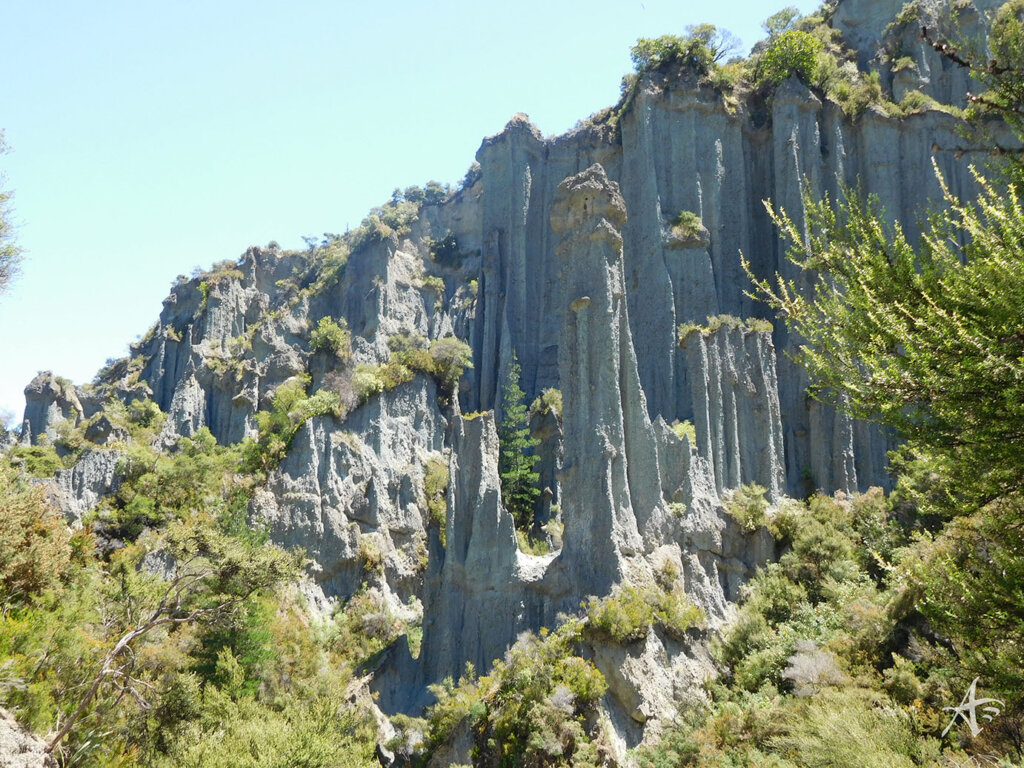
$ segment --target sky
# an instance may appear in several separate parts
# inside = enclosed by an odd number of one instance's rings
[[[277,241],[284,247],[303,247],[302,236],[345,231],[398,188],[433,180],[456,184],[468,169],[483,138],[501,131],[513,114],[524,111],[545,135],[556,135],[617,100],[621,76],[632,69],[628,51],[638,38],[682,33],[687,25],[708,22],[726,28],[742,39],[742,55],[763,35],[759,23],[788,3],[810,13],[819,2],[721,0],[708,6],[676,0],[519,0],[515,4],[460,0],[365,2],[237,0],[101,0],[0,0],[0,45],[7,63],[0,85],[0,127],[11,150],[0,158],[2,188],[13,191],[12,207],[24,256],[21,275],[0,298],[0,420],[20,423],[24,387],[39,370],[51,370],[80,384],[89,381],[108,358],[122,357],[131,343],[153,325],[175,276],[240,256],[248,246]]]

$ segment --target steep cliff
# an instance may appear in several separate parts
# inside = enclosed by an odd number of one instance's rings
[[[423,643],[418,658],[400,641],[381,660],[375,684],[386,708],[414,710],[427,701],[426,685],[459,673],[467,661],[484,670],[524,631],[553,625],[589,595],[608,595],[618,584],[648,584],[666,563],[679,578],[672,584],[705,610],[712,629],[726,619],[744,581],[775,552],[766,532],[743,530],[724,511],[722,495],[744,483],[760,483],[773,501],[811,489],[852,491],[886,483],[887,435],[807,397],[807,377],[788,357],[801,343],[780,323],[765,329],[766,309],[748,296],[741,251],[757,276],[792,273],[762,201],[769,199],[800,221],[804,184],[812,195],[836,194],[847,184],[874,195],[912,237],[920,210],[939,199],[938,166],[954,195],[968,196],[974,183],[956,152],[961,121],[947,110],[928,109],[896,118],[873,106],[854,118],[792,76],[770,94],[748,92],[739,102],[682,66],[643,72],[620,111],[548,140],[521,114],[479,148],[479,170],[458,191],[426,200],[396,200],[373,213],[356,232],[301,253],[251,247],[241,258],[174,286],[150,335],[81,391],[47,374],[28,386],[22,441],[36,445],[61,442],[77,425],[89,447],[52,484],[60,505],[75,524],[118,489],[121,458],[134,439],[104,418],[114,403],[153,402],[166,417],[154,443],[165,450],[205,428],[224,446],[258,436],[260,413],[272,411],[280,386],[308,377],[308,393],[332,392],[339,406],[297,424],[281,463],[269,467],[250,503],[248,519],[281,545],[302,547],[310,557],[306,593],[325,612],[370,585],[396,611],[416,618],[416,600],[423,606]],[[520,552],[512,517],[501,505],[496,424],[501,417],[501,385],[515,355],[522,367],[522,387],[531,399],[550,386],[561,390],[564,410],[533,419],[543,442],[541,519],[564,525],[560,549],[542,556]],[[919,39],[899,3],[843,0],[832,21],[866,66],[879,67],[890,96],[918,89],[947,104],[960,105],[969,82]],[[622,743],[635,743],[667,705],[640,680],[645,663],[598,646],[589,649],[613,684],[607,703]],[[707,658],[652,631],[641,652],[681,686],[710,670]],[[453,391],[410,361],[451,336],[471,346],[473,362]],[[323,322],[347,333],[343,347],[330,349],[314,339]],[[428,466],[448,467],[448,488],[428,487]],[[959,16],[979,28],[986,2]],[[677,434],[668,424],[692,421],[696,439]],[[927,4],[919,13],[941,27],[942,9]]]

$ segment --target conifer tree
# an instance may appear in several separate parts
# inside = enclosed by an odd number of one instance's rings
[[[535,504],[540,492],[538,487],[539,473],[533,470],[539,457],[531,452],[540,441],[530,436],[524,394],[519,384],[521,370],[514,352],[513,361],[503,387],[502,398],[503,418],[498,426],[499,448],[499,471],[501,483],[502,503],[513,516],[518,529],[528,529],[532,523]]]

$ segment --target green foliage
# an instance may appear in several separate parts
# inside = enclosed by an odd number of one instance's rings
[[[900,430],[916,453],[947,459],[955,494],[967,508],[983,499],[1019,490],[1024,454],[1016,437],[1024,427],[1020,365],[1024,352],[1020,310],[1024,285],[1017,263],[1024,248],[1024,216],[1014,184],[1004,189],[976,174],[980,194],[974,204],[958,200],[944,188],[946,207],[929,218],[918,249],[911,245],[898,225],[887,225],[876,200],[862,201],[848,191],[839,202],[807,200],[804,230],[779,209],[774,219],[792,245],[790,256],[815,290],[804,294],[792,280],[757,281],[759,294],[786,316],[788,322],[805,340],[799,358],[812,374],[816,395],[833,398],[856,416],[880,421]]]
[[[448,230],[441,238],[435,239],[428,239],[426,243],[432,259],[439,264],[446,266],[457,266],[459,259],[459,249],[457,239],[452,231]]]
[[[4,292],[18,271],[18,265],[22,259],[22,250],[16,244],[14,240],[14,224],[11,220],[10,205],[11,194],[9,190],[0,187],[0,295]],[[4,139],[3,131],[0,131],[0,158],[7,153],[7,145]],[[0,184],[5,179],[0,176]]]
[[[250,484],[232,474],[238,466],[239,455],[236,449],[219,446],[207,428],[202,428],[192,438],[180,438],[173,454],[159,454],[148,446],[137,444],[129,446],[119,465],[122,481],[117,494],[102,501],[98,518],[108,532],[128,541],[134,540],[147,528],[160,527],[174,519],[185,519],[204,509],[225,523],[243,514],[250,495]]]
[[[360,364],[355,369],[351,378],[351,384],[358,402],[362,403],[367,401],[374,395],[379,394],[384,391],[383,381],[378,374],[379,366]]]
[[[343,317],[340,324],[330,317],[322,317],[310,336],[310,351],[314,353],[322,352],[332,355],[343,363],[347,363],[351,357],[351,335]]]
[[[18,274],[22,249],[16,245],[14,224],[11,218],[10,200],[13,193],[0,187],[0,295],[4,292],[12,279]],[[4,133],[0,130],[0,156],[7,154],[8,148],[4,139]],[[0,174],[0,186],[6,179]]]
[[[773,739],[773,746],[798,764],[810,768],[908,768],[921,764],[922,750],[912,717],[908,712],[891,707],[884,697],[870,692],[847,688],[841,691],[823,692],[803,706],[796,708],[788,719],[785,733]]]
[[[736,46],[735,38],[727,31],[708,24],[687,26],[685,36],[667,35],[656,38],[640,38],[630,51],[636,73],[660,69],[669,64],[676,63],[693,69],[702,75],[707,73]]]
[[[502,504],[513,516],[518,529],[527,530],[532,526],[535,505],[540,493],[538,486],[539,474],[534,469],[539,458],[533,451],[540,441],[530,435],[526,407],[523,400],[524,394],[519,384],[520,374],[519,365],[513,354],[513,360],[503,387],[502,400],[503,417],[497,428],[499,441],[499,460],[498,465],[501,484]]]
[[[448,461],[441,457],[428,459],[424,468],[424,492],[430,521],[439,527],[440,537],[442,545],[446,545],[446,521],[447,505],[446,496],[450,481],[450,477]]]
[[[681,439],[688,439],[691,446],[696,446],[696,429],[694,424],[688,420],[680,421],[676,421],[672,426],[673,432]]]
[[[733,329],[748,331],[772,333],[774,329],[772,322],[759,318],[751,318],[741,319],[731,315],[723,314],[724,315],[708,316],[706,326],[692,323],[681,323],[677,329],[677,340],[680,347],[685,347],[691,338],[691,334],[698,333],[706,337],[712,335],[722,328]]]
[[[762,28],[769,36],[769,38],[774,38],[793,29],[796,22],[800,17],[800,13],[799,9],[793,6],[789,6],[768,17],[762,24]]]
[[[430,688],[438,702],[427,713],[428,732],[423,743],[428,755],[449,739],[458,725],[466,720],[471,724],[474,737],[474,764],[512,766],[555,764],[569,766],[595,764],[594,746],[601,737],[596,724],[597,703],[607,687],[602,675],[592,663],[574,654],[574,647],[579,638],[579,621],[569,621],[550,634],[542,631],[541,638],[524,632],[488,675],[478,678],[470,664],[457,686],[450,678]]]
[[[516,536],[519,549],[522,553],[537,556],[549,554],[550,548],[547,542],[546,538],[533,538],[529,532],[520,529],[516,529]]]
[[[64,466],[54,446],[38,444],[33,446],[17,445],[10,449],[8,453],[8,458],[13,464],[22,466],[27,473],[34,477],[41,478],[49,478],[54,476],[57,470],[62,469]]]
[[[377,590],[361,589],[337,610],[327,632],[327,646],[339,657],[344,660],[356,670],[397,639],[408,627],[395,616],[384,598]]]
[[[3,462],[0,466],[0,609],[35,599],[47,590],[55,588],[69,575],[71,552],[68,529],[63,519],[47,505],[43,489],[30,483],[13,468]]]
[[[756,484],[747,484],[738,489],[734,490],[725,503],[726,512],[740,527],[744,532],[753,532],[768,524],[767,514],[769,504],[765,497],[767,489]]]
[[[535,415],[545,415],[548,413],[554,413],[559,420],[562,418],[563,400],[561,391],[556,388],[545,388],[538,397],[534,400],[529,409],[529,415],[531,418]]]
[[[673,590],[651,586],[645,587],[620,586],[615,589],[612,594],[604,598],[590,597],[585,606],[587,617],[586,633],[590,636],[602,641],[623,644],[636,642],[645,638],[653,625],[660,628],[669,636],[682,641],[689,629],[704,626],[705,618],[703,611],[680,593]]]
[[[672,233],[681,240],[691,241],[700,239],[703,228],[703,224],[700,216],[692,211],[682,210],[672,221]]]
[[[447,397],[452,397],[456,394],[459,380],[465,370],[473,367],[472,360],[472,351],[468,344],[453,336],[434,339],[430,344],[429,351],[433,366],[432,374]]]
[[[375,394],[389,391],[402,384],[413,380],[416,374],[431,376],[439,386],[441,402],[448,402],[457,394],[458,382],[465,370],[472,367],[472,350],[466,343],[453,336],[439,338],[428,343],[423,337],[413,334],[399,334],[389,338],[388,343],[392,353],[391,358],[387,363],[377,366],[359,365],[353,374],[352,385],[359,401],[364,402]]]
[[[814,82],[817,75],[819,54],[824,53],[825,47],[821,40],[807,32],[792,29],[781,33],[769,40],[768,45],[757,65],[755,78],[758,85],[777,85],[791,76],[796,74],[806,85]]]
[[[256,415],[258,434],[257,439],[247,438],[241,445],[243,470],[264,475],[277,466],[286,453],[296,432],[309,419],[330,414],[339,415],[340,403],[337,393],[321,389],[311,395],[306,395],[306,387],[310,384],[308,375],[293,377],[282,384],[275,390],[271,411],[259,411]]]

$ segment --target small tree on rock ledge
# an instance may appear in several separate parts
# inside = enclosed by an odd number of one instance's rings
[[[513,515],[517,528],[526,530],[532,525],[534,508],[540,492],[538,487],[539,475],[534,469],[539,457],[531,452],[540,441],[530,436],[524,394],[519,384],[521,369],[513,352],[513,359],[502,393],[503,418],[498,426],[499,448],[499,470],[503,505]]]

